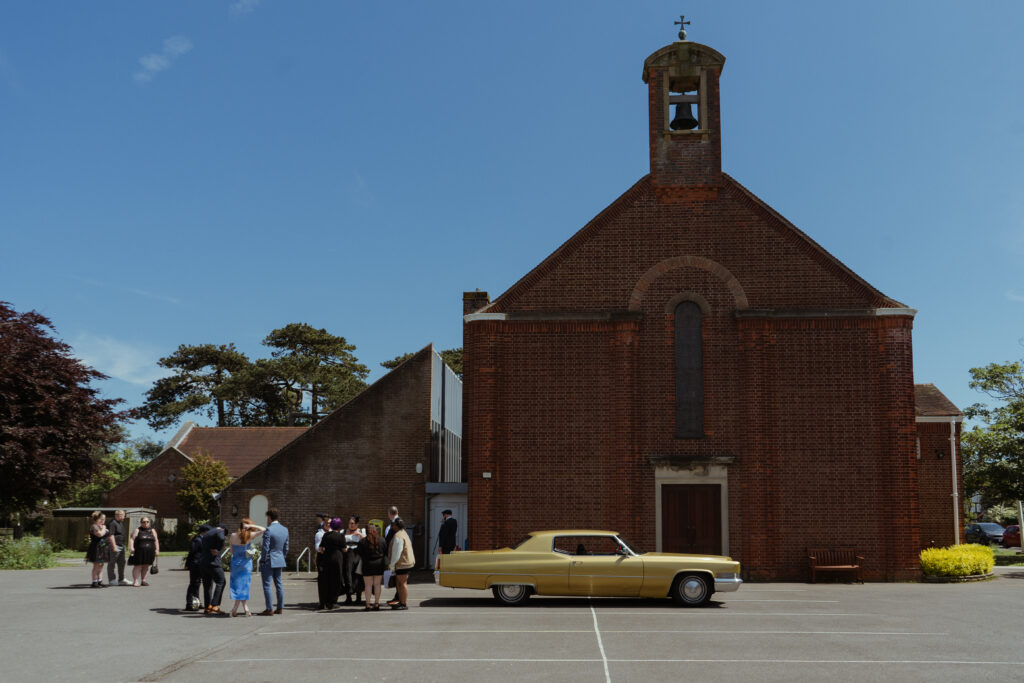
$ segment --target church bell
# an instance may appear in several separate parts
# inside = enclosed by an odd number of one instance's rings
[[[693,116],[690,103],[677,103],[675,118],[670,122],[670,130],[690,130],[698,127],[698,122]]]

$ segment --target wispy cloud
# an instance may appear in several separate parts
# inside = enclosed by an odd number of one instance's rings
[[[177,59],[191,50],[193,46],[192,42],[185,36],[177,35],[164,40],[162,52],[152,53],[139,58],[140,69],[134,73],[133,78],[138,83],[146,83],[150,81],[160,72],[170,68]]]
[[[155,348],[143,345],[135,345],[109,337],[82,333],[71,344],[74,355],[93,368],[111,377],[137,385],[148,386],[156,380],[169,374],[168,370],[157,365],[160,355]]]
[[[137,295],[173,304],[181,304],[180,300],[174,297],[161,294],[141,289],[132,288],[128,288],[127,291]]]
[[[1020,294],[1013,290],[1007,290],[1005,294],[1006,298],[1011,301],[1020,302],[1024,302],[1024,294]]]
[[[116,291],[125,292],[139,296],[156,300],[176,305],[180,305],[182,301],[175,297],[165,294],[139,288],[114,285],[91,278],[72,275],[71,277],[76,280],[95,287],[108,288]]]
[[[244,15],[252,12],[257,8],[260,3],[260,0],[238,0],[230,6],[231,13],[237,15]]]

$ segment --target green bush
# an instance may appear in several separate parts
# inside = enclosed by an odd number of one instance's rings
[[[54,555],[53,550],[49,543],[42,538],[28,537],[16,541],[7,539],[0,540],[0,570],[40,569],[48,568],[54,565]]]
[[[922,571],[925,575],[958,577],[989,574],[992,570],[995,563],[993,550],[989,547],[976,544],[955,545],[945,548],[930,548],[923,550],[920,554],[920,563]]]

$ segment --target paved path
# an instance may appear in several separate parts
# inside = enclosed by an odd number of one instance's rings
[[[164,569],[149,588],[89,588],[86,566],[31,572],[0,572],[5,598],[0,609],[0,677],[4,681],[290,681],[329,680],[451,681],[455,680],[650,681],[689,679],[749,681],[842,680],[1024,681],[1024,655],[1019,644],[1020,608],[1024,594],[1024,568],[999,568],[1000,579],[981,583],[950,585],[902,584],[749,584],[702,609],[681,609],[666,601],[533,598],[522,608],[500,608],[484,592],[447,590],[430,584],[413,584],[408,612],[370,612],[344,607],[329,613],[312,612],[316,583],[304,578],[287,579],[285,615],[234,619],[181,612],[188,574]],[[263,609],[261,593],[252,606]]]

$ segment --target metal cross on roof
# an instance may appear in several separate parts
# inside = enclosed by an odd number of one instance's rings
[[[680,20],[673,23],[680,26],[680,30],[678,36],[680,40],[685,40],[686,36],[685,25],[689,25],[691,22],[685,20],[685,16],[680,14]]]

